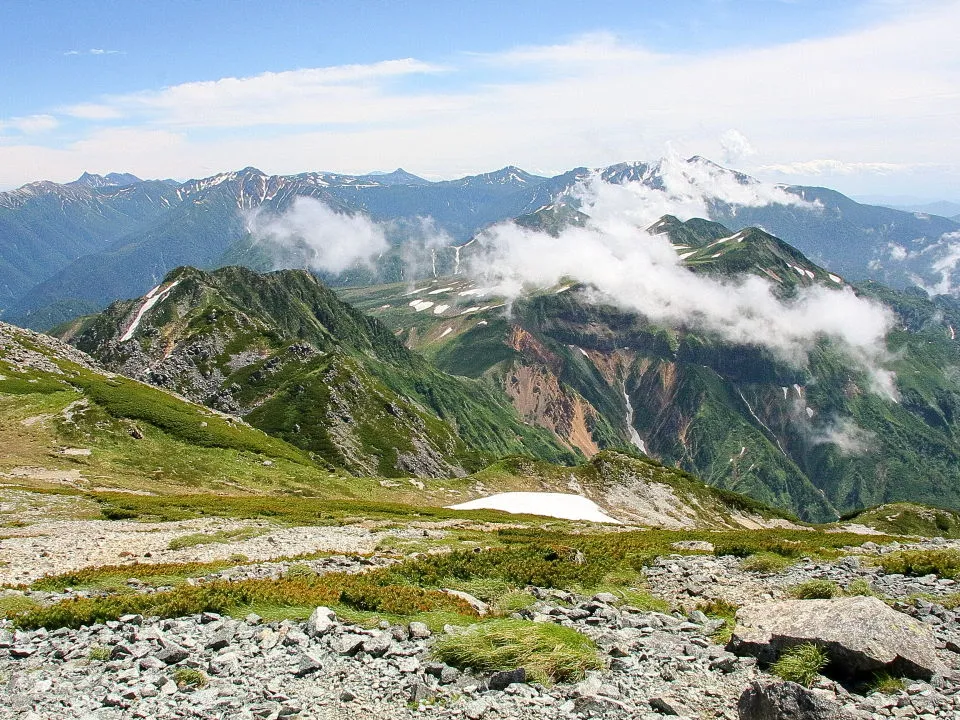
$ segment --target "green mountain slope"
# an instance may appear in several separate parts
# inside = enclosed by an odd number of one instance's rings
[[[468,279],[453,277],[411,287],[399,285],[342,290],[342,295],[398,331],[400,337],[448,371],[482,379],[505,392],[527,421],[547,428],[589,456],[604,448],[633,449],[689,471],[710,484],[744,493],[812,520],[827,520],[852,509],[905,499],[960,508],[960,445],[957,441],[956,404],[960,399],[960,379],[955,371],[960,354],[954,328],[960,327],[957,302],[946,298],[928,299],[923,292],[899,293],[871,284],[860,290],[887,303],[901,320],[888,339],[902,399],[896,403],[866,391],[870,384],[827,341],[820,344],[804,369],[788,367],[757,347],[732,345],[694,331],[655,328],[636,315],[592,303],[573,281],[532,294],[512,304],[507,317],[501,303]],[[824,270],[778,239],[756,228],[734,233],[714,222],[665,217],[652,229],[667,233],[690,271],[730,276],[750,272],[772,280],[783,296],[791,296],[800,285],[842,286],[843,279]]]
[[[332,474],[299,449],[233,418],[153,387],[102,370],[91,357],[49,337],[0,323],[0,477],[3,483],[37,489],[104,490],[171,493],[211,492],[215,493],[272,492],[315,494],[320,491],[349,493],[357,481]]]
[[[448,376],[402,345],[383,325],[345,304],[311,275],[302,271],[283,271],[262,275],[243,268],[229,267],[210,273],[184,267],[168,275],[150,298],[116,303],[101,315],[64,330],[64,337],[118,372],[176,391],[196,401],[246,418],[250,423],[293,444],[332,466],[360,474],[390,476],[416,475],[430,477],[461,475],[480,468],[495,457],[522,452],[553,460],[572,461],[575,456],[542,430],[524,425],[507,402],[482,383]]]

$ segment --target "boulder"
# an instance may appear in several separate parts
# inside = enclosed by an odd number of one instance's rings
[[[750,655],[765,663],[773,663],[785,649],[801,643],[813,643],[825,649],[830,656],[832,673],[850,677],[860,677],[884,670],[896,675],[927,679],[944,669],[937,659],[933,632],[928,626],[889,607],[875,597],[850,597],[824,600],[796,600],[750,605],[737,611],[735,631],[726,648],[738,655]]]
[[[752,682],[742,693],[738,702],[738,712],[740,720],[854,720],[859,717],[841,706],[829,692],[810,690],[796,683],[776,680],[758,680]]]
[[[526,669],[521,667],[513,670],[497,672],[492,675],[488,681],[488,686],[490,690],[503,690],[510,685],[516,683],[524,683],[527,679]]]
[[[336,614],[329,608],[322,606],[318,606],[312,613],[308,619],[305,626],[306,634],[312,637],[318,637],[324,635],[332,630],[336,625]]]
[[[447,588],[443,588],[442,592],[465,601],[481,616],[486,616],[489,612],[489,605],[470,594],[465,592]]]

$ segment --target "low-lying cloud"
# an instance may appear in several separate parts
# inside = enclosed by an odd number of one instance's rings
[[[361,214],[349,214],[338,212],[319,200],[308,197],[297,197],[284,212],[276,213],[261,209],[248,213],[245,218],[246,227],[256,241],[263,244],[272,255],[278,268],[285,264],[284,260],[292,257],[313,270],[338,274],[359,264],[371,266],[376,257],[389,249],[384,227]]]
[[[708,198],[713,197],[739,205],[762,205],[774,202],[803,202],[780,188],[758,183],[741,184],[733,174],[719,172],[708,164],[679,165],[667,160],[661,189],[652,189],[640,183],[612,185],[591,179],[579,190],[582,210],[590,217],[585,226],[563,229],[557,237],[505,222],[490,229],[481,236],[481,251],[471,259],[471,272],[497,292],[515,299],[531,287],[550,287],[565,278],[574,278],[595,289],[596,298],[640,314],[656,325],[705,331],[731,343],[755,345],[768,349],[778,358],[799,367],[807,363],[810,351],[823,339],[833,340],[871,379],[872,390],[896,398],[895,375],[882,367],[887,357],[885,337],[893,322],[892,313],[879,303],[857,296],[849,287],[833,288],[816,285],[802,289],[789,301],[778,297],[771,281],[752,275],[727,280],[692,273],[683,265],[668,238],[644,230],[666,213],[685,219],[708,216]]]

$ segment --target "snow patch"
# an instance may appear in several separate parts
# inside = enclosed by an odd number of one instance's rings
[[[434,295],[442,293],[448,292],[454,289],[453,287],[444,287],[442,288],[436,289],[429,292],[428,295]]]
[[[419,300],[414,300],[409,303],[410,306],[414,308],[416,312],[420,312],[427,309],[433,307],[435,303],[431,301]]]
[[[439,315],[446,311],[451,305],[446,304],[442,304],[438,305],[434,308],[434,314]]]
[[[451,327],[447,327],[439,337],[438,339],[441,339],[445,337],[449,334],[453,332],[453,328]]]
[[[167,296],[180,281],[176,280],[163,290],[158,292],[161,286],[154,287],[145,297],[145,300],[138,311],[131,325],[120,339],[120,342],[125,342],[131,339],[146,312]]]
[[[603,512],[594,502],[582,496],[562,493],[526,492],[501,493],[459,504],[450,506],[450,509],[468,510],[473,509],[491,509],[514,513],[530,514],[572,520],[582,520],[618,524],[622,523]]]

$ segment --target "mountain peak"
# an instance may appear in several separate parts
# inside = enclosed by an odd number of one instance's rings
[[[374,180],[378,183],[384,185],[414,185],[419,186],[431,184],[429,181],[406,171],[402,168],[398,168],[391,172],[371,172],[359,177]]]
[[[85,171],[78,179],[67,184],[71,186],[81,186],[90,188],[113,187],[124,187],[142,182],[141,178],[129,173],[119,173],[111,172],[104,176],[102,175],[91,173]]]

